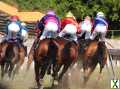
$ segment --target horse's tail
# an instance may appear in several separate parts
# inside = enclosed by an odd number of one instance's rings
[[[49,58],[48,62],[49,66],[48,64],[48,74],[51,74],[51,70],[52,66],[51,65],[56,63],[56,58],[58,50],[58,47],[56,42],[52,39],[50,39],[50,41],[48,45],[48,60]]]
[[[50,58],[55,58],[58,50],[58,46],[59,46],[56,41],[51,39],[49,43],[48,50],[48,54]]]

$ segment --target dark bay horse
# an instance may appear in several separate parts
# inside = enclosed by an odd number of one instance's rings
[[[83,46],[84,45],[83,51],[81,51],[83,52],[79,51],[79,56],[81,61],[82,61],[84,73],[84,84],[86,84],[92,72],[93,72],[99,62],[100,68],[100,70],[99,79],[102,73],[102,70],[107,62],[108,55],[108,51],[106,46],[104,42],[102,42],[98,41],[99,37],[99,36],[95,38],[95,40],[86,40],[88,41],[86,45],[86,42],[84,41],[79,40],[79,45]]]
[[[1,67],[2,73],[1,71],[1,76],[4,77],[4,74],[7,73],[8,73],[8,76],[11,77],[12,72],[13,74],[13,76],[17,73],[22,64],[23,64],[25,56],[25,51],[23,47],[21,46],[22,47],[18,47],[18,44],[15,42],[4,41],[4,43],[3,41],[0,45],[1,53],[1,59],[0,57],[1,62],[0,60]],[[16,66],[14,70],[14,68],[15,64]]]
[[[63,38],[56,38],[55,40],[59,46],[58,47],[58,52],[56,56],[56,63],[53,70],[53,74],[54,80],[60,81],[61,80],[63,76],[71,65],[75,63],[77,61],[78,53],[78,44],[73,41],[70,41]],[[58,73],[60,70],[63,65],[63,68],[59,75],[58,74]]]

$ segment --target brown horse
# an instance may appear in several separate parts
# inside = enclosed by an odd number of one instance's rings
[[[54,39],[46,39],[42,40],[39,42],[39,46],[33,51],[33,50],[32,48],[29,54],[29,58],[31,59],[28,59],[28,65],[29,67],[32,61],[32,57],[34,60],[35,67],[35,71],[36,81],[39,88],[41,84],[39,83],[39,79],[42,79],[44,76],[47,70],[49,72],[51,69],[51,65],[53,65],[52,69],[53,71],[53,75],[54,79],[58,80],[62,79],[62,77],[72,63],[76,61],[78,53],[78,47],[77,49],[78,45],[74,42],[71,42],[66,40],[62,38],[58,38]],[[64,67],[62,71],[58,77],[58,75],[59,69],[60,71],[61,66],[65,66]]]
[[[60,81],[61,80],[63,76],[71,65],[72,63],[73,65],[76,61],[78,56],[78,46],[74,41],[70,41],[63,38],[58,38],[55,40],[59,46],[58,47],[58,52],[56,56],[56,62],[53,68],[55,68],[53,70],[53,74],[54,80]],[[63,68],[59,75],[58,74],[58,73],[60,70],[63,65]]]
[[[94,70],[99,62],[100,66],[100,72],[99,79],[102,73],[102,70],[107,62],[108,52],[107,48],[104,42],[100,42],[98,41],[99,37],[96,37],[95,40],[86,40],[88,41],[86,45],[86,41],[83,41],[79,40],[79,45],[84,46],[84,48],[82,52],[79,51],[79,56],[81,61],[82,61],[84,73],[84,83],[85,85],[88,80],[91,74]]]
[[[38,81],[42,79],[43,79],[43,78],[45,74],[50,68],[52,64],[54,64],[57,51],[57,46],[55,41],[53,40],[55,39],[49,38],[51,39],[48,38],[44,39],[40,41],[39,41],[38,45],[39,43],[38,48],[37,46],[34,50],[32,49],[31,48],[32,54],[31,52],[32,56],[33,59],[30,58],[29,60],[28,58],[28,65],[29,67],[32,61],[33,60],[34,60],[35,75],[35,79],[37,83],[38,88],[42,87],[41,86],[41,82]]]
[[[25,56],[25,51],[23,47],[21,46],[22,47],[18,47],[18,44],[15,42],[11,42],[5,41],[0,44],[1,49],[0,47],[1,51],[1,56],[0,60],[1,58],[0,65],[1,63],[1,67],[2,73],[1,71],[1,76],[4,77],[4,74],[7,73],[8,73],[8,75],[10,78],[13,71],[13,76],[17,73],[21,65],[23,64]],[[15,65],[16,65],[14,72],[13,70]]]

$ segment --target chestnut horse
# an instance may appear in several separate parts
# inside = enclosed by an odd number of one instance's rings
[[[84,46],[83,51],[80,51],[79,49],[79,56],[81,61],[82,61],[84,73],[84,84],[86,84],[92,72],[93,72],[99,62],[100,68],[100,70],[99,79],[102,73],[102,70],[107,62],[108,52],[108,50],[104,42],[102,42],[98,41],[99,37],[98,35],[94,40],[87,40],[87,42],[82,40],[82,42],[79,38],[78,42],[79,40],[79,45],[82,46]]]
[[[47,39],[49,38],[42,40],[39,42],[39,46],[33,51],[32,47],[31,50],[29,54],[28,65],[28,70],[29,68],[31,63],[34,58],[35,73],[37,85],[39,87],[42,85],[39,82],[40,79],[43,79],[44,76],[45,74],[47,70],[48,74],[51,69],[51,65],[53,65],[52,69],[53,71],[53,78],[57,80],[63,79],[62,78],[62,77],[67,70],[70,66],[71,64],[77,60],[78,52],[78,46],[75,42],[71,41],[68,41],[63,38]],[[58,75],[59,69],[60,71],[61,66],[64,66],[62,71],[58,77]]]
[[[4,77],[4,74],[7,73],[8,73],[8,75],[10,78],[13,71],[13,78],[14,76],[18,71],[22,64],[23,64],[25,56],[25,52],[24,47],[20,46],[22,47],[18,47],[18,44],[15,42],[11,42],[5,41],[1,43],[0,46],[1,52],[1,56],[0,61],[1,67],[2,73],[1,71],[1,76]],[[16,65],[14,72],[13,70],[15,65]]]

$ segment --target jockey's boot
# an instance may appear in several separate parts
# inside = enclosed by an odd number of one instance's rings
[[[23,45],[23,47],[25,51],[25,56],[27,56],[27,46]]]
[[[39,39],[38,37],[34,42],[33,45],[33,49],[36,49],[38,47]]]

